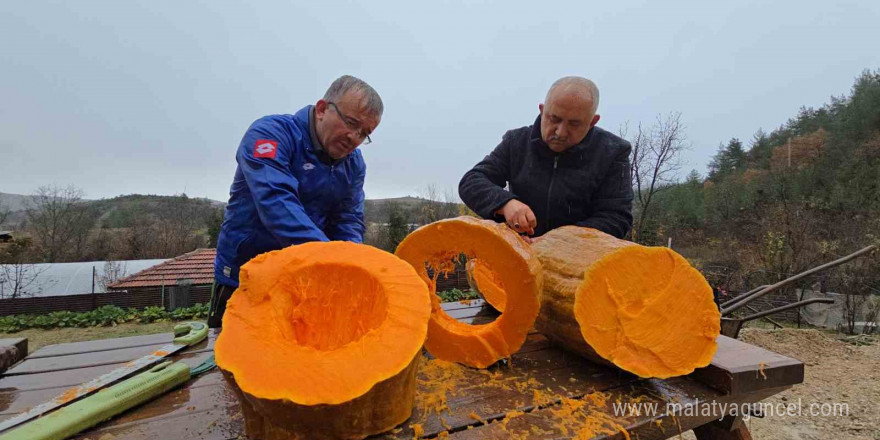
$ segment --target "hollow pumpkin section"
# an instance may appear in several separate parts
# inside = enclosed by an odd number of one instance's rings
[[[241,399],[248,435],[255,438],[284,438],[355,439],[386,431],[403,422],[410,416],[414,399],[417,357],[425,340],[431,307],[427,287],[410,265],[391,254],[369,246],[345,242],[315,242],[290,247],[258,256],[243,266],[240,275],[240,286],[228,301],[223,320],[223,329],[215,344],[216,361]]]
[[[542,263],[544,275],[540,314],[536,321],[536,329],[556,343],[599,362],[610,363],[642,377],[664,378],[686,374],[709,364],[717,347],[716,340],[720,332],[720,315],[713,299],[711,288],[700,273],[678,254],[669,248],[640,246],[592,229],[567,225],[547,233],[533,247]]]
[[[520,348],[533,324],[538,312],[538,294],[541,284],[540,264],[527,243],[510,229],[493,221],[481,220],[471,217],[460,217],[439,221],[419,228],[402,241],[395,254],[412,265],[429,287],[432,309],[425,348],[437,358],[483,369],[503,358],[510,356]],[[501,315],[490,324],[470,325],[457,321],[443,311],[436,290],[436,278],[454,270],[454,261],[462,254],[482,262],[487,270],[504,282],[495,284],[503,293],[505,300]],[[433,277],[429,276],[426,264],[434,269]]]
[[[333,350],[359,339],[372,330],[379,327],[387,317],[388,302],[382,283],[366,270],[355,264],[346,265],[322,263],[306,264],[294,271],[279,274],[279,288],[289,293],[271,298],[278,311],[278,326],[300,345],[323,351]]]

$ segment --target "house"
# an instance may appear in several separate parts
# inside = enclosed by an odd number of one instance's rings
[[[153,298],[151,305],[157,305],[171,309],[178,307],[190,306],[196,303],[209,303],[214,275],[213,266],[216,250],[211,248],[201,248],[156,265],[121,279],[107,286],[108,292],[119,292],[124,291],[135,297]]]

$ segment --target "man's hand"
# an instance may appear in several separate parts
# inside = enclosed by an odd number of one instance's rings
[[[529,206],[515,199],[511,199],[500,209],[496,212],[504,217],[507,225],[517,232],[522,233],[534,234],[534,229],[537,225],[537,221],[533,212]]]

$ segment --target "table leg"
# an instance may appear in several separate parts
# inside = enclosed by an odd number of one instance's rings
[[[741,417],[737,417],[732,424],[729,422],[723,422],[714,421],[693,429],[695,435],[698,440],[752,440],[751,434],[747,426],[743,421]]]

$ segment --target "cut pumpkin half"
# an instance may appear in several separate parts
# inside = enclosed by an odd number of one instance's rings
[[[243,402],[248,435],[257,438],[298,438],[308,432],[309,438],[361,438],[391,429],[409,418],[414,400],[417,359],[426,337],[431,305],[426,285],[409,264],[391,254],[366,245],[343,242],[313,242],[259,255],[241,268],[239,287],[228,302],[222,329],[215,346],[216,363],[233,382]]]

